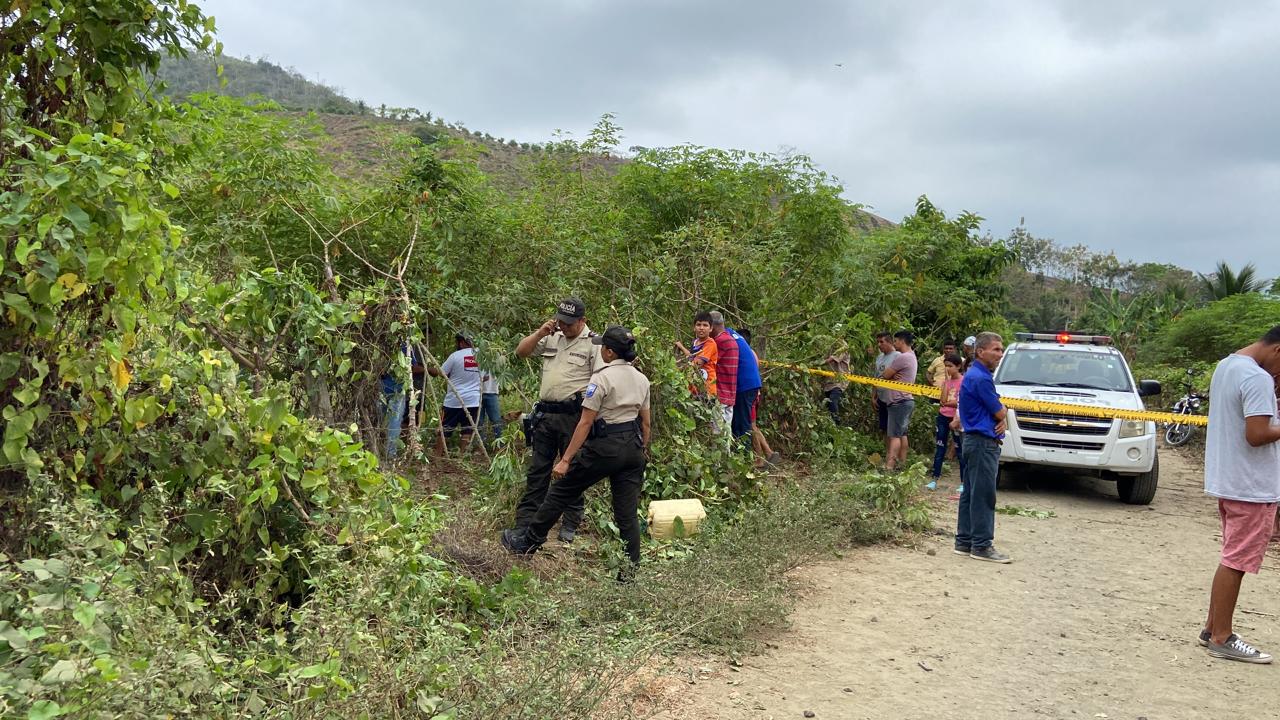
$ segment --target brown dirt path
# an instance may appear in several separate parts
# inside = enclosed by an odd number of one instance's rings
[[[721,659],[695,658],[678,661],[665,693],[670,702],[661,720],[802,718],[808,710],[818,718],[919,718],[928,720],[1026,718],[1212,719],[1280,716],[1280,665],[1252,666],[1211,659],[1194,641],[1204,619],[1209,581],[1218,561],[1219,534],[1215,503],[1204,495],[1197,461],[1166,450],[1161,453],[1161,486],[1151,507],[1125,506],[1115,498],[1114,484],[1078,476],[1015,477],[1014,488],[1000,491],[997,503],[1054,511],[1051,519],[998,515],[996,544],[1016,561],[1003,567],[952,554],[950,536],[928,535],[914,547],[886,546],[856,550],[842,559],[804,567],[795,574],[803,596],[789,632],[772,639],[763,654],[743,659],[739,668]],[[1236,626],[1242,636],[1274,654],[1280,650],[1280,563],[1274,545],[1260,576],[1246,576]],[[954,527],[954,505],[939,497],[937,524],[941,530]]]

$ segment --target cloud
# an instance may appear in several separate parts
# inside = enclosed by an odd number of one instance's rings
[[[1280,5],[1262,0],[1220,4],[1176,0],[1124,3],[1083,0],[966,3],[817,1],[790,5],[754,0],[700,2],[597,0],[548,0],[537,3],[483,1],[427,6],[407,0],[248,3],[234,0],[205,0],[202,5],[216,16],[229,53],[268,57],[373,103],[414,106],[499,136],[541,141],[560,128],[582,137],[602,112],[616,112],[629,145],[661,146],[684,142],[756,150],[797,149],[840,178],[848,196],[895,220],[910,211],[919,193],[951,212],[970,210],[988,218],[988,229],[1000,237],[1024,217],[1032,233],[1142,261],[1169,261],[1205,272],[1219,259],[1256,263],[1265,276],[1280,275],[1274,229],[1280,225],[1280,144],[1276,68],[1280,66]]]

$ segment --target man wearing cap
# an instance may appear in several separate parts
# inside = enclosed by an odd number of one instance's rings
[[[526,491],[516,509],[516,527],[526,527],[547,495],[555,459],[567,449],[580,416],[583,396],[592,375],[603,366],[599,346],[594,344],[585,317],[585,308],[581,300],[570,297],[558,303],[556,315],[518,343],[516,353],[520,358],[540,357],[543,363],[539,399],[530,413],[531,431],[527,431],[532,453],[526,476]],[[583,500],[580,494],[566,505],[558,537],[563,542],[572,542],[583,516]]]
[[[636,342],[631,332],[621,326],[612,326],[590,341],[601,347],[602,367],[592,376],[584,394],[582,414],[568,446],[552,472],[557,481],[525,527],[502,531],[501,542],[511,552],[521,554],[535,553],[545,540],[547,532],[565,509],[567,503],[604,478],[609,478],[615,524],[626,545],[632,568],[619,570],[618,580],[632,580],[634,567],[640,562],[639,501],[647,461],[645,451],[650,441],[650,382],[632,363],[636,357]]]
[[[977,337],[972,335],[965,338],[962,347],[962,356],[964,360],[964,366],[962,369],[962,375],[972,365],[975,359]]]

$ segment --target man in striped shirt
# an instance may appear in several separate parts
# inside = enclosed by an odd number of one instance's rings
[[[718,348],[718,356],[716,364],[717,384],[717,395],[725,422],[725,427],[729,428],[732,423],[733,413],[737,392],[737,379],[739,350],[736,339],[726,330],[723,315],[717,311],[711,311],[712,338]]]

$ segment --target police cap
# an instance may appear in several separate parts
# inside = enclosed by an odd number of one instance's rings
[[[623,326],[609,326],[603,334],[592,337],[592,344],[601,345],[609,348],[622,356],[635,348],[635,336]]]
[[[585,316],[585,307],[582,301],[575,297],[570,297],[563,300],[558,304],[555,319],[566,324],[570,324],[575,323]]]

